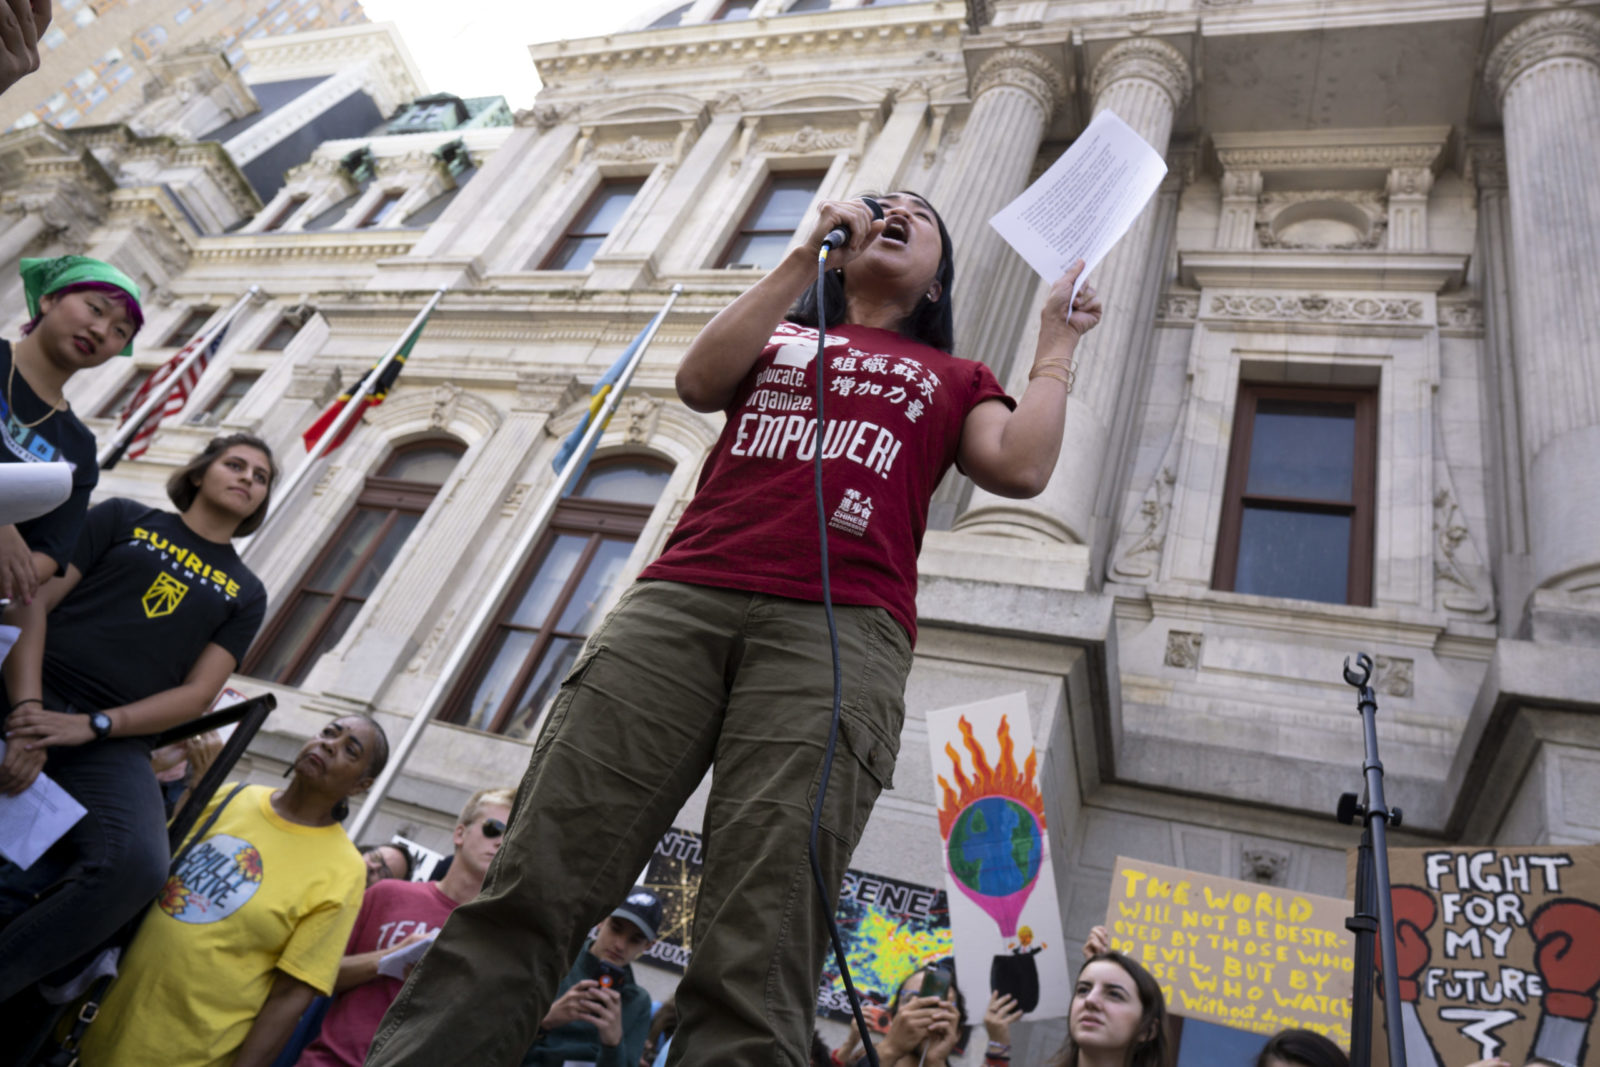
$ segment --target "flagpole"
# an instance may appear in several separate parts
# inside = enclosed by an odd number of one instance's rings
[[[426,728],[455,684],[458,672],[475,649],[481,635],[499,609],[501,601],[545,531],[569,483],[574,480],[598,442],[660,326],[681,293],[682,284],[675,284],[661,309],[650,322],[639,345],[613,385],[578,448],[572,454],[505,556],[489,595],[480,599],[470,618],[462,626],[452,627],[454,642],[436,680],[409,723],[406,732],[394,748],[386,766],[370,790],[347,833],[358,841],[370,824]]]
[[[261,291],[259,285],[251,285],[229,310],[216,326],[190,341],[195,349],[186,360],[160,384],[133,416],[123,421],[108,444],[97,454],[97,466],[104,468],[106,463],[114,457],[118,457],[145,422],[177,386],[188,371],[205,353],[215,335],[230,325],[239,311]]]
[[[363,402],[380,379],[382,374],[397,357],[407,340],[439,303],[449,287],[441,286],[432,296],[377,364],[363,376],[359,387],[332,423],[319,437],[303,463],[279,486],[274,486],[270,508],[260,527],[247,539],[236,542],[242,554],[287,506],[296,489],[349,423],[363,412]]]

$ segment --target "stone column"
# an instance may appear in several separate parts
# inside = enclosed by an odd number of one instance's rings
[[[1428,251],[1427,207],[1434,176],[1429,167],[1403,167],[1391,170],[1387,178],[1388,210],[1387,241],[1391,251]]]
[[[889,116],[864,154],[854,176],[851,191],[893,192],[909,160],[914,143],[924,127],[929,101],[926,89],[917,84],[898,88]]]
[[[1135,377],[1130,371],[1139,354],[1133,350],[1143,335],[1140,319],[1153,313],[1155,291],[1146,291],[1157,206],[1155,197],[1091,277],[1105,307],[1103,322],[1078,346],[1075,390],[1069,402],[1062,451],[1045,493],[1030,501],[1011,501],[974,489],[969,508],[956,523],[957,530],[1028,539],[1090,543],[1097,492],[1110,441],[1112,419],[1121,383]],[[1116,44],[1096,65],[1090,82],[1095,114],[1110,108],[1164,156],[1177,110],[1187,98],[1193,83],[1189,66],[1177,49],[1154,39],[1133,39]],[[1007,386],[1017,396],[1026,388],[1031,352],[1020,354]]]
[[[1524,454],[1529,464],[1528,509],[1535,588],[1600,595],[1600,442],[1600,269],[1600,185],[1600,142],[1592,134],[1600,128],[1600,18],[1581,10],[1558,10],[1534,16],[1518,25],[1499,42],[1487,62],[1486,76],[1502,106],[1510,209],[1513,338]]]
[[[0,233],[0,268],[9,268],[45,230],[46,223],[41,211],[27,209],[27,205],[21,205],[10,227]],[[7,269],[7,274],[15,273]]]
[[[1063,75],[1038,54],[1020,49],[1003,49],[982,62],[972,85],[973,103],[953,159],[947,162],[929,195],[945,221],[955,247],[955,314],[956,354],[989,362],[1004,373],[1009,350],[990,350],[982,327],[1004,306],[1013,316],[1022,314],[1032,293],[1032,286],[1013,286],[1003,293],[994,285],[1011,250],[988,224],[990,217],[1017,196],[1026,186],[1052,112],[1066,92]]]

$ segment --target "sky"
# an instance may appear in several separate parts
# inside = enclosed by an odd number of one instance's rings
[[[527,46],[534,43],[603,35],[628,25],[642,13],[667,5],[664,0],[363,0],[363,8],[373,21],[394,21],[432,91],[447,91],[463,97],[504,95],[514,110],[530,106],[540,85]]]

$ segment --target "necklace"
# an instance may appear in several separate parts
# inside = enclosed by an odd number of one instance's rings
[[[64,407],[58,400],[45,414],[32,422],[22,422],[16,411],[14,400],[14,380],[16,372],[16,360],[13,352],[8,375],[6,394],[7,406],[22,429],[29,429],[37,427]]]

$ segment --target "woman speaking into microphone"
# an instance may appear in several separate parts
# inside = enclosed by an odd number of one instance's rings
[[[1076,344],[1100,319],[1100,304],[1087,286],[1069,306],[1080,263],[1049,290],[1028,387],[1014,402],[983,363],[952,355],[953,249],[938,212],[920,195],[901,191],[881,197],[881,220],[862,201],[824,202],[810,237],[706,326],[686,352],[675,379],[684,404],[728,419],[702,470],[697,492],[660,555],[593,633],[556,697],[516,800],[506,841],[478,899],[459,908],[393,1004],[372,1047],[368,1064],[515,1063],[532,1043],[552,996],[588,930],[622,900],[683,803],[712,769],[691,962],[676,992],[680,1023],[669,1063],[807,1064],[828,926],[811,879],[807,839],[832,720],[834,669],[825,591],[831,592],[843,679],[839,744],[822,808],[819,859],[831,893],[838,886],[879,792],[891,784],[915,635],[916,564],[930,499],[952,462],[990,493],[1023,498],[1042,492],[1059,453]],[[850,236],[831,256],[820,302],[813,290],[824,236],[842,225]],[[827,556],[824,570],[814,466],[819,450]],[[817,373],[824,372],[823,425],[819,431]]]

